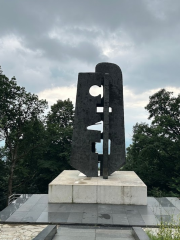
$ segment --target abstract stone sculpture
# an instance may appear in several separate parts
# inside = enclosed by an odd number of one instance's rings
[[[111,63],[100,63],[96,65],[95,73],[79,73],[78,80],[74,126],[73,132],[72,145],[70,164],[88,177],[98,177],[98,162],[100,162],[100,174],[105,179],[107,179],[109,175],[120,168],[125,162],[125,147],[124,124],[123,92],[122,78],[122,74],[119,66]],[[103,86],[103,98],[99,95],[95,97],[91,96],[89,92],[90,88],[94,85]],[[103,127],[103,133],[95,130],[88,130],[87,127],[96,124],[102,120],[104,122]],[[95,153],[95,143],[101,141],[103,138],[103,154]],[[97,107],[103,107],[103,113],[97,113]],[[108,142],[109,138],[111,141],[110,149],[108,149]],[[109,107],[112,107],[112,112],[109,112]]]

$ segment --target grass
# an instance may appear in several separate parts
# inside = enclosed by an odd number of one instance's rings
[[[146,232],[150,239],[153,240],[180,240],[180,219],[179,217],[178,222],[173,220],[173,217],[170,223],[163,222],[162,219],[160,225],[158,225],[158,231],[155,233],[154,234],[151,230],[147,230]]]

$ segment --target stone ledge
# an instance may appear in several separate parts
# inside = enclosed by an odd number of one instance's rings
[[[135,240],[150,240],[150,239],[144,230],[140,227],[132,227],[133,233],[133,237],[134,235]]]
[[[126,204],[143,205],[147,205],[147,187],[137,175],[132,171],[117,171],[112,174],[108,179],[103,179],[102,176],[96,177],[87,177],[82,174],[77,170],[65,170],[58,176],[49,184],[49,191],[48,193],[49,203],[91,203],[114,204]]]
[[[57,232],[57,226],[55,225],[50,225],[48,226],[44,229],[34,238],[32,239],[35,240],[52,240]]]

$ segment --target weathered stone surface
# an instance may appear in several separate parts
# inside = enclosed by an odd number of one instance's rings
[[[76,105],[74,126],[72,144],[71,158],[70,162],[73,167],[79,170],[87,176],[90,177],[98,177],[98,161],[101,161],[101,174],[105,178],[116,170],[118,170],[125,162],[125,148],[124,125],[123,93],[122,78],[122,74],[120,69],[117,65],[109,63],[99,63],[96,67],[95,73],[79,73],[78,82],[76,101]],[[104,86],[104,95],[102,99],[100,95],[95,97],[90,95],[89,90],[93,85]],[[103,134],[99,131],[91,130],[87,130],[87,126],[93,125],[102,120],[104,121]],[[103,155],[98,155],[95,151],[95,143],[100,141],[103,138]],[[97,113],[96,108],[100,106],[104,108],[103,113]],[[108,140],[111,139],[110,155],[108,155]],[[109,107],[113,108],[110,114],[109,112]]]
[[[103,171],[102,172],[103,178],[106,179],[108,178],[108,149],[109,131],[109,91],[110,77],[107,73],[104,77],[104,85],[103,83],[104,89],[103,93],[104,92],[103,96],[104,100],[103,103],[104,109],[103,114],[104,112],[103,121],[103,154],[102,163],[101,161]]]
[[[103,79],[103,75],[100,73],[79,73],[78,82],[76,101],[75,117],[74,124],[72,144],[71,157],[71,165],[82,172],[86,175],[91,177],[94,176],[98,176],[98,153],[92,152],[93,144],[96,142],[100,142],[101,136],[101,131],[87,130],[87,127],[96,123],[97,122],[101,121],[101,116],[96,113],[96,109],[97,105],[101,103],[101,96],[94,97],[89,94],[89,90],[91,86],[96,85],[101,86]]]
[[[96,67],[96,71],[97,73],[101,73],[104,75],[109,74],[109,105],[112,109],[112,111],[109,115],[109,138],[111,141],[111,145],[110,154],[108,162],[108,175],[109,175],[120,168],[120,167],[124,165],[125,161],[125,143],[124,122],[124,116],[123,95],[123,90],[122,73],[120,68],[116,64],[104,63],[99,63]]]

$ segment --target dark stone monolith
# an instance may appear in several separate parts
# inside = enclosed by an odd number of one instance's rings
[[[77,90],[76,103],[74,126],[73,133],[71,157],[70,164],[77,169],[89,177],[98,177],[98,162],[100,162],[100,173],[105,180],[111,174],[122,166],[125,162],[125,146],[124,123],[123,93],[122,76],[121,70],[117,65],[110,63],[100,63],[96,65],[95,73],[79,73]],[[103,96],[101,99],[101,95],[94,97],[90,95],[89,90],[94,85],[103,86]],[[87,127],[95,124],[103,120],[103,133],[96,130],[88,130]],[[101,155],[95,152],[95,143],[101,141],[103,138],[103,154]],[[103,107],[103,113],[97,113],[97,107]],[[110,150],[108,148],[108,141],[111,140]],[[113,112],[108,112],[110,107]]]

